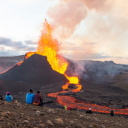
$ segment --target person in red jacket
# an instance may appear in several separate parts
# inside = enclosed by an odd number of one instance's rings
[[[44,105],[43,104],[43,99],[40,94],[40,91],[36,91],[38,92],[34,95],[33,104],[40,106]]]
[[[70,110],[70,106],[69,107],[68,105],[67,110]]]

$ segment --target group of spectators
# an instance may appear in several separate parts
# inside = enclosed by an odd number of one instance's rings
[[[44,105],[43,104],[43,99],[40,94],[40,90],[39,92],[38,90],[36,94],[33,94],[33,90],[31,88],[28,94],[27,92],[26,99],[26,103],[29,104],[34,104],[40,106]],[[5,97],[5,101],[10,102],[12,102],[13,101],[13,97],[12,97],[10,92],[7,92]],[[4,100],[4,99],[0,94],[0,100]]]
[[[27,92],[26,99],[26,103],[31,104],[36,104],[34,105],[42,106],[43,104],[43,99],[40,94],[40,91],[37,91],[37,92],[34,96],[33,91],[31,88],[28,94]]]

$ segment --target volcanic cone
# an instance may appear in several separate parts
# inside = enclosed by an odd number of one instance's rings
[[[33,55],[29,58],[25,60],[24,61],[20,66],[15,66],[8,71],[3,74],[0,75],[0,79],[2,80],[17,81],[21,81],[34,84],[43,84],[41,85],[45,84],[56,83],[61,81],[65,81],[66,82],[67,80],[64,75],[57,72],[53,70],[47,60],[47,57],[46,56],[42,56],[37,54],[35,54]]]

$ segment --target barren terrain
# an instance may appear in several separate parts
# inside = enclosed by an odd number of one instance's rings
[[[44,106],[42,107],[33,105],[29,105],[25,103],[13,103],[1,102],[0,100],[0,127],[3,128],[29,128],[27,127],[32,128],[126,128],[128,127],[128,123],[127,118],[121,117],[123,116],[118,117],[118,116],[111,117],[110,115],[98,114],[96,113],[88,114],[84,112],[82,112],[78,110],[76,111],[72,110],[68,110],[57,108],[49,108]]]
[[[117,128],[127,128],[128,126],[127,116],[121,115],[116,115],[112,117],[108,114],[101,114],[94,112],[91,116],[90,114],[86,114],[86,110],[73,109],[70,111],[65,111],[63,106],[59,105],[55,98],[49,97],[46,95],[49,93],[53,93],[62,91],[62,87],[67,81],[64,76],[55,72],[51,70],[51,68],[45,59],[41,60],[40,56],[35,55],[35,56],[28,58],[24,63],[19,66],[15,66],[3,75],[1,75],[0,86],[0,93],[4,98],[6,91],[10,91],[12,96],[13,96],[14,100],[18,100],[18,104],[14,103],[10,103],[2,102],[0,103],[1,111],[0,110],[1,117],[0,122],[2,127],[45,127],[43,128],[50,127],[92,127],[99,128],[99,127],[106,128],[104,127]],[[78,100],[76,101],[84,101],[103,106],[106,106],[112,108],[123,109],[128,108],[128,66],[121,65],[117,65],[112,62],[107,62],[103,63],[99,62],[94,62],[89,68],[87,64],[84,71],[80,78],[80,83],[82,87],[81,91],[73,94],[68,94],[68,96],[72,96]],[[26,93],[32,88],[35,94],[37,90],[40,90],[43,98],[43,107],[39,107],[31,105],[27,105],[25,102]],[[69,70],[66,70],[68,74],[72,75],[72,73],[76,75],[77,66],[70,62]],[[8,123],[5,121],[8,120]],[[31,124],[31,120],[33,121]]]

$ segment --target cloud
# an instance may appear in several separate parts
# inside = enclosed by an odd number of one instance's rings
[[[63,48],[63,53],[66,57],[77,60],[88,59],[92,59],[94,55],[95,59],[96,57],[98,54],[97,55],[96,50],[95,46],[96,48],[96,43],[94,42],[87,42],[77,43],[79,44],[75,43],[71,43],[67,42],[63,45],[62,50]]]
[[[22,42],[20,41],[14,41],[9,38],[0,37],[0,50],[1,48],[0,55],[3,56],[7,56],[16,55],[25,54],[27,52],[32,51],[36,51],[36,45],[32,45],[36,43],[35,42],[29,41]]]
[[[28,40],[24,42],[28,45],[37,45],[39,43],[35,42],[31,41],[32,40]]]
[[[12,50],[1,50],[0,52],[0,56],[18,56],[19,54],[18,50],[17,52]]]
[[[20,42],[14,41],[12,41],[12,40],[8,38],[0,37],[0,45],[11,47],[16,47],[25,48],[25,46],[22,42],[18,41]]]
[[[62,53],[66,56],[65,57],[69,58],[73,60],[88,60],[103,61],[114,61],[116,63],[124,64],[128,64],[128,57],[124,57],[116,55],[117,56],[115,56],[111,54],[107,54],[104,52],[97,52],[97,50],[100,46],[97,47],[97,42],[82,42],[83,40],[80,41],[83,43],[78,44],[80,43],[72,43],[66,42],[63,47],[62,49],[63,49]]]

